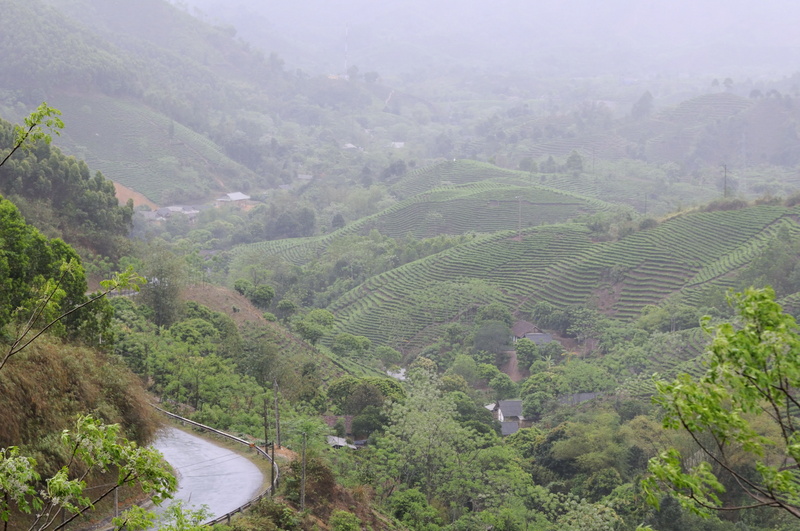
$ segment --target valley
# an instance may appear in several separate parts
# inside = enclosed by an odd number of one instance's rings
[[[185,417],[287,453],[279,492],[221,527],[226,529],[597,530],[793,530],[800,508],[794,422],[800,292],[800,137],[796,132],[800,78],[780,53],[793,49],[788,36],[768,52],[744,41],[740,62],[704,62],[735,46],[723,35],[675,71],[680,51],[667,38],[621,52],[621,42],[591,40],[646,13],[615,2],[596,16],[608,25],[566,41],[549,29],[539,34],[509,15],[528,8],[513,0],[494,12],[465,4],[446,28],[391,2],[300,14],[287,7],[192,1],[33,0],[4,2],[0,32],[0,145],[0,236],[0,491],[0,515],[15,529],[30,526],[36,504],[77,514],[80,497],[128,466],[118,457],[127,441],[147,447],[159,422],[145,404],[155,399]],[[79,470],[58,440],[86,416],[115,430],[114,463]],[[582,4],[571,21],[555,5],[539,10],[540,22],[587,29],[592,5]],[[67,463],[72,498],[43,494],[42,485]],[[18,452],[35,460],[42,476],[13,476]],[[740,5],[709,27],[741,28],[746,13]],[[12,476],[32,489],[11,491]],[[344,14],[360,21],[336,30]],[[60,529],[54,518],[35,529]],[[481,48],[477,35],[496,35]],[[95,288],[110,292],[90,303]]]

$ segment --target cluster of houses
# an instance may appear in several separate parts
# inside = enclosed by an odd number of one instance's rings
[[[173,205],[160,208],[154,211],[146,211],[141,213],[145,220],[150,221],[163,221],[175,215],[179,215],[184,216],[191,221],[203,210],[212,207],[211,205],[194,206],[180,205]],[[216,200],[216,205],[231,204],[235,204],[239,205],[243,208],[249,205],[251,197],[241,192],[232,192]]]

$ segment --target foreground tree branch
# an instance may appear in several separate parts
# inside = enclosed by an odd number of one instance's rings
[[[651,475],[643,483],[649,502],[658,507],[660,492],[667,489],[688,509],[703,516],[715,511],[745,510],[760,507],[775,507],[800,519],[800,434],[795,427],[792,406],[798,405],[795,396],[800,386],[800,335],[794,317],[784,313],[775,300],[775,292],[769,288],[749,290],[729,297],[739,316],[738,323],[727,323],[711,328],[705,320],[704,327],[716,336],[707,351],[707,372],[696,379],[685,373],[672,382],[656,381],[658,395],[653,399],[665,409],[664,428],[687,431],[707,459],[691,469],[685,466],[683,458],[677,450],[669,449],[649,461]],[[738,486],[738,492],[726,493],[723,483],[725,479]],[[707,443],[700,433],[709,433],[713,442]],[[751,470],[746,471],[740,466],[744,460]],[[720,498],[725,493],[725,502]]]

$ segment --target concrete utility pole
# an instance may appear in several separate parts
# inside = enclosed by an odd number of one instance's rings
[[[300,501],[301,509],[302,513],[305,509],[305,500],[306,478],[306,432],[301,433],[303,437],[302,450],[302,465],[301,486]]]
[[[268,410],[267,409],[267,397],[268,396],[264,395],[264,449],[266,449],[269,442],[269,418],[267,415]]]
[[[276,423],[276,437],[275,442],[280,449],[281,446],[280,422],[279,405],[279,391],[277,381],[275,378],[273,381],[273,389],[275,405]]]
[[[727,165],[722,163],[722,167],[724,171],[724,198],[727,198]]]
[[[275,466],[276,468],[275,459],[275,446],[274,442],[270,443],[271,451],[271,486],[270,495],[274,497],[274,492],[276,488],[275,479]]]

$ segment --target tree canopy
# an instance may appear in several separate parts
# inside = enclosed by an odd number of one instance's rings
[[[673,447],[650,460],[649,469],[653,475],[644,482],[651,503],[658,504],[658,484],[666,485],[684,506],[698,513],[765,507],[779,508],[800,519],[800,431],[796,417],[798,404],[797,392],[800,385],[800,363],[796,355],[800,348],[800,333],[795,319],[781,310],[771,287],[759,289],[751,288],[730,297],[737,311],[738,321],[705,328],[716,333],[707,353],[707,371],[697,378],[685,373],[672,382],[656,382],[659,393],[655,399],[665,410],[664,428],[687,431],[698,447],[700,459],[683,455]]]

